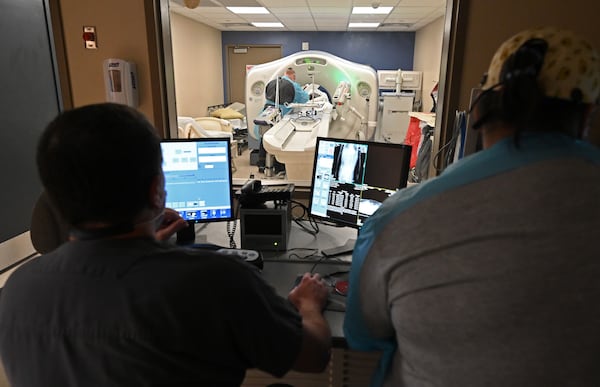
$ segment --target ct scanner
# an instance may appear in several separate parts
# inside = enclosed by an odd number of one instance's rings
[[[254,121],[273,126],[262,135],[264,149],[280,162],[285,163],[287,179],[310,181],[312,173],[313,161],[317,136],[328,137],[374,140],[378,109],[378,88],[377,73],[372,67],[352,62],[322,51],[302,51],[274,61],[254,66],[246,74],[246,112],[249,123]],[[272,115],[266,120],[263,110],[265,103],[265,88],[268,82],[283,74],[290,67],[296,71],[296,81],[313,97],[305,104],[288,104],[293,109],[284,116]],[[258,141],[260,134],[249,128],[248,133]],[[322,87],[331,95],[331,102]]]

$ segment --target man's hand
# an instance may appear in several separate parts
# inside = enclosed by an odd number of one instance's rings
[[[319,274],[305,273],[302,278],[299,284],[290,291],[288,298],[300,312],[307,307],[309,310],[322,311],[326,304],[329,290],[325,282]]]
[[[317,274],[305,273],[298,285],[290,291],[288,298],[298,310],[299,314],[302,316],[303,332],[303,338],[301,350],[294,364],[293,369],[302,372],[322,372],[327,366],[330,359],[331,339],[331,332],[329,326],[322,313],[327,301],[329,290],[323,279]]]
[[[156,231],[156,239],[163,241],[167,240],[177,232],[187,227],[188,227],[188,223],[180,216],[178,212],[174,210],[169,208],[165,208],[161,225],[160,225]]]

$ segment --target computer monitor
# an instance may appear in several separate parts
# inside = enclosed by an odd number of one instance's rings
[[[399,189],[407,186],[411,151],[411,145],[319,137],[316,143],[309,209],[310,215],[346,226],[360,228],[368,217],[374,213],[384,200]]]
[[[233,208],[232,175],[231,169],[230,140],[226,138],[198,138],[196,139],[181,139],[163,140],[161,144],[163,160],[163,169],[167,194],[166,206],[175,210],[186,220],[191,224],[203,222],[226,221],[234,219]]]

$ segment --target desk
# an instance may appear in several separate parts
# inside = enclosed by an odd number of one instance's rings
[[[350,271],[351,254],[347,254],[332,258],[324,258],[319,255],[321,250],[345,244],[348,239],[355,239],[357,235],[357,230],[345,227],[337,227],[319,224],[319,233],[315,236],[308,233],[292,221],[289,244],[290,248],[286,251],[261,251],[264,261],[264,267],[262,273],[267,283],[273,286],[279,295],[286,298],[294,283],[297,276],[306,272],[314,272],[324,275],[337,272]],[[330,325],[334,346],[345,347],[346,343],[343,334],[343,324],[344,314],[341,310],[345,301],[345,297],[335,294],[332,287],[332,292],[329,303],[324,313],[325,317]],[[215,223],[197,224],[195,228],[196,234],[196,243],[210,243],[222,246],[229,246],[229,237],[226,223]],[[236,246],[240,248],[240,231],[236,220],[234,239]],[[233,230],[232,221],[229,230]]]
[[[322,274],[327,274],[339,271],[346,271],[350,269],[351,255],[346,255],[322,260],[320,256],[308,257],[313,251],[317,255],[321,250],[345,244],[348,239],[355,239],[358,233],[355,229],[344,227],[337,227],[319,224],[319,232],[315,237],[306,232],[296,223],[292,222],[288,251],[283,252],[269,251],[262,251],[264,266],[262,273],[266,281],[274,287],[277,293],[283,297],[287,297],[297,275],[312,271]],[[325,309],[324,315],[331,328],[333,349],[330,363],[325,371],[318,374],[300,373],[291,371],[279,380],[259,370],[249,370],[241,386],[246,387],[263,387],[277,383],[284,383],[297,387],[321,387],[364,386],[368,385],[371,375],[377,364],[380,354],[373,352],[360,352],[347,349],[343,333],[344,312]],[[229,240],[227,224],[222,222],[196,225],[196,243],[211,243],[223,246],[229,246]],[[237,222],[233,239],[240,248],[240,233]],[[333,301],[343,296],[330,296],[330,306]],[[231,221],[230,230],[234,229]]]
[[[294,253],[301,256],[308,255],[302,253],[301,249],[315,249],[320,250],[345,244],[348,239],[356,239],[357,235],[357,230],[349,227],[337,227],[323,224],[319,224],[319,233],[315,236],[306,232],[298,225],[292,221],[288,250],[283,252],[279,251],[260,251],[266,260],[289,261],[294,259]],[[226,222],[195,224],[196,243],[211,243],[223,246],[229,246],[228,226]],[[230,229],[235,229],[234,238],[235,243],[238,248],[240,247],[240,237],[239,222],[235,221],[235,226],[231,226]],[[345,262],[350,263],[351,259],[350,253],[336,258]],[[308,226],[308,222],[303,221],[304,224]]]

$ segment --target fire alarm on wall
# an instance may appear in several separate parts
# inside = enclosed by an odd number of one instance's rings
[[[95,27],[89,26],[84,26],[83,29],[83,33],[84,47],[88,49],[97,49],[96,34]]]

